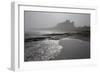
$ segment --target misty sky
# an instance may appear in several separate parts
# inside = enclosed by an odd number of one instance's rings
[[[65,21],[66,20],[74,21],[75,22],[75,26],[77,27],[84,26],[90,26],[90,14],[80,14],[76,13],[78,14],[72,13],[55,13],[51,12],[53,13],[49,12],[39,12],[29,11],[25,11],[24,14],[24,18],[25,30],[28,30],[32,28],[47,28],[56,26],[57,24]]]

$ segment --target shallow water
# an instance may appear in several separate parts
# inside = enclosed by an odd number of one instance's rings
[[[79,36],[77,36],[81,38],[78,39],[73,39],[73,37],[75,38],[75,36],[69,38],[70,37],[65,36],[68,38],[65,38],[64,37],[60,39],[55,40],[53,39],[48,39],[47,37],[47,39],[35,41],[25,42],[24,47],[25,47],[24,50],[24,61],[37,61],[52,60],[59,60],[78,59],[90,58],[90,42],[88,41],[84,41],[80,39],[83,39]],[[26,38],[34,37],[38,36],[38,37],[42,35],[40,34],[43,34],[42,30],[41,32],[37,33],[25,35]],[[44,34],[51,33],[53,32],[49,32],[47,31],[45,32],[44,33]],[[56,37],[58,37],[57,35]]]
[[[60,43],[59,44],[63,46],[63,48],[61,52],[61,53],[55,58],[60,60],[65,59],[77,59],[90,58],[90,42],[88,41],[84,41],[76,39],[67,38],[60,40]]]
[[[27,61],[39,61],[50,60],[54,60],[57,55],[58,57],[58,54],[60,54],[62,48],[63,47],[59,45],[59,40],[47,40],[49,39],[40,41],[33,42],[29,42],[25,43],[24,57],[24,60]]]

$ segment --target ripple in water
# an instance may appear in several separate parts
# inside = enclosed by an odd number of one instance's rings
[[[24,55],[24,60],[27,61],[40,61],[51,60],[55,59],[55,56],[56,58],[58,54],[59,55],[61,51],[62,47],[63,46],[59,45],[59,40],[51,40],[45,39],[47,40],[33,42],[25,42],[25,46]]]

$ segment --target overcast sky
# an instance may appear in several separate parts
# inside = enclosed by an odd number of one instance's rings
[[[25,30],[29,30],[31,28],[44,28],[53,27],[57,25],[58,23],[63,22],[66,20],[74,21],[75,22],[75,26],[77,27],[82,26],[89,26],[90,24],[90,14],[80,14],[76,13],[78,14],[72,13],[58,13],[44,12],[39,12],[29,11],[25,11],[24,14],[24,18]]]

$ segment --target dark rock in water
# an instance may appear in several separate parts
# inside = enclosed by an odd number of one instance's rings
[[[44,40],[48,38],[51,38],[49,37],[45,37],[41,36],[39,37],[30,37],[26,39],[25,38],[25,42],[29,42],[36,41],[40,41]]]
[[[89,39],[90,37],[90,31],[77,31],[77,32],[63,33],[59,33],[45,34],[37,37],[33,37],[25,38],[25,42],[39,41],[46,40],[44,39],[54,40],[58,40],[68,37],[73,37],[78,39],[79,37],[79,39],[84,38]]]

